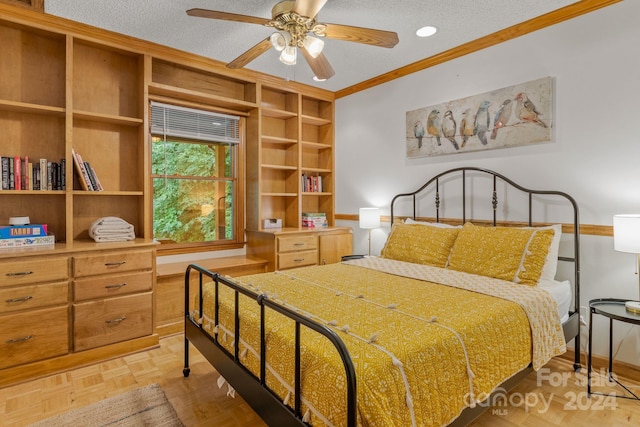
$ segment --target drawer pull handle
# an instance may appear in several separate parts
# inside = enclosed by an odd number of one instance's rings
[[[104,287],[107,289],[118,289],[123,287],[126,286],[126,283],[121,283],[117,284],[107,285]]]
[[[8,344],[10,344],[24,342],[29,340],[33,338],[33,335],[29,335],[24,337],[14,339],[10,339],[5,342]]]
[[[105,266],[109,267],[118,266],[122,265],[126,263],[126,261],[117,261],[115,262],[108,262],[104,264]]]
[[[25,297],[9,299],[5,300],[6,303],[11,303],[22,302],[27,301],[33,298],[32,296],[25,296]]]
[[[300,262],[304,261],[304,258],[298,258],[293,260],[295,261],[293,262]]]
[[[302,243],[298,242],[300,243],[294,243],[293,247],[294,246],[304,246],[305,244],[306,243]]]
[[[10,276],[8,277],[15,276],[24,276],[29,275],[34,273],[31,271],[24,271],[24,272],[6,273],[6,276]]]
[[[118,324],[122,322],[126,319],[126,316],[124,316],[114,319],[106,320],[105,323],[108,324]]]

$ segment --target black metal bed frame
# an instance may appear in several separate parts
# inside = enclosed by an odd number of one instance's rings
[[[249,404],[268,425],[287,426],[307,426],[302,420],[300,390],[301,385],[300,342],[300,327],[309,328],[323,335],[334,345],[344,364],[347,386],[347,427],[357,426],[356,378],[354,366],[344,343],[333,330],[272,301],[265,296],[242,287],[230,280],[195,264],[187,266],[185,274],[185,323],[184,362],[183,376],[188,377],[190,373],[189,362],[189,343],[193,344],[226,380]],[[498,203],[496,184],[498,179],[529,195],[529,225],[532,226],[532,203],[534,195],[551,195],[565,198],[573,208],[574,257],[558,257],[562,261],[573,262],[575,271],[574,293],[575,305],[563,327],[566,341],[575,340],[576,353],[573,369],[580,370],[579,277],[579,216],[577,202],[566,193],[555,191],[541,191],[524,188],[500,174],[486,169],[471,167],[463,167],[446,171],[435,176],[414,192],[395,195],[391,203],[391,223],[394,219],[394,203],[402,197],[413,197],[413,219],[417,218],[416,196],[435,182],[436,221],[440,222],[440,205],[439,184],[443,177],[458,172],[462,173],[463,222],[467,221],[466,194],[467,172],[479,172],[491,175],[493,179],[492,207],[493,211],[493,226],[497,225],[496,214]],[[295,372],[293,409],[287,405],[266,384],[265,378],[267,357],[265,341],[265,310],[273,310],[292,319],[295,323]],[[199,322],[203,315],[202,290],[204,278],[209,278],[215,285],[215,324],[218,324],[219,286],[229,287],[234,293],[235,340],[233,352],[229,352],[218,340],[218,334],[209,335]],[[260,307],[260,375],[255,375],[240,362],[239,354],[240,332],[239,295],[254,299]],[[190,311],[190,278],[192,272],[198,273],[199,282],[199,303],[196,319]],[[450,426],[466,425],[487,409],[483,404],[472,408],[466,408]],[[509,390],[532,371],[530,367],[521,371],[499,386],[501,391]]]

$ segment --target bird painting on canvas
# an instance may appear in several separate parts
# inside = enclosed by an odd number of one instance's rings
[[[525,145],[552,141],[553,113],[553,80],[550,76],[465,97],[432,104],[406,113],[407,157],[435,156],[440,155],[516,147]]]

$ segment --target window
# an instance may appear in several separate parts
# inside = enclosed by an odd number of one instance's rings
[[[240,118],[232,116],[177,106],[152,102],[151,111],[153,210],[153,224],[154,238],[163,244],[159,249],[184,249],[190,251],[197,247],[203,250],[211,250],[212,246],[225,247],[242,243],[242,213],[239,190],[242,186],[239,179],[240,143]]]

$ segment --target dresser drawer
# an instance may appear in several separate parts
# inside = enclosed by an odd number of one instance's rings
[[[68,353],[69,347],[68,307],[64,306],[2,316],[0,320],[1,324],[0,333],[0,369],[44,359]]]
[[[113,275],[79,279],[74,281],[73,289],[74,301],[78,301],[98,298],[118,296],[138,292],[152,291],[153,274],[150,270],[145,272],[139,272],[119,274]]]
[[[74,320],[73,324],[74,346],[74,351],[80,351],[151,334],[153,329],[152,318],[152,292],[142,294],[138,294],[82,303],[74,304],[73,309]]]
[[[33,258],[23,261],[12,261],[0,263],[0,287],[27,284],[33,284],[63,280],[68,278],[68,258],[64,257],[53,257],[49,258]]]
[[[292,268],[318,264],[317,263],[318,257],[318,253],[315,249],[310,251],[303,251],[278,254],[278,269],[282,270]]]
[[[63,304],[68,302],[68,282],[55,283],[39,285],[32,285],[10,288],[0,288],[0,314],[22,310],[30,309],[47,306]]]
[[[104,274],[117,273],[136,270],[151,269],[153,264],[153,252],[150,250],[142,251],[123,251],[91,255],[82,255],[73,257],[73,273],[74,277],[90,276]]]
[[[317,237],[314,235],[309,235],[307,236],[277,237],[277,247],[279,253],[286,252],[306,250],[317,249]]]

